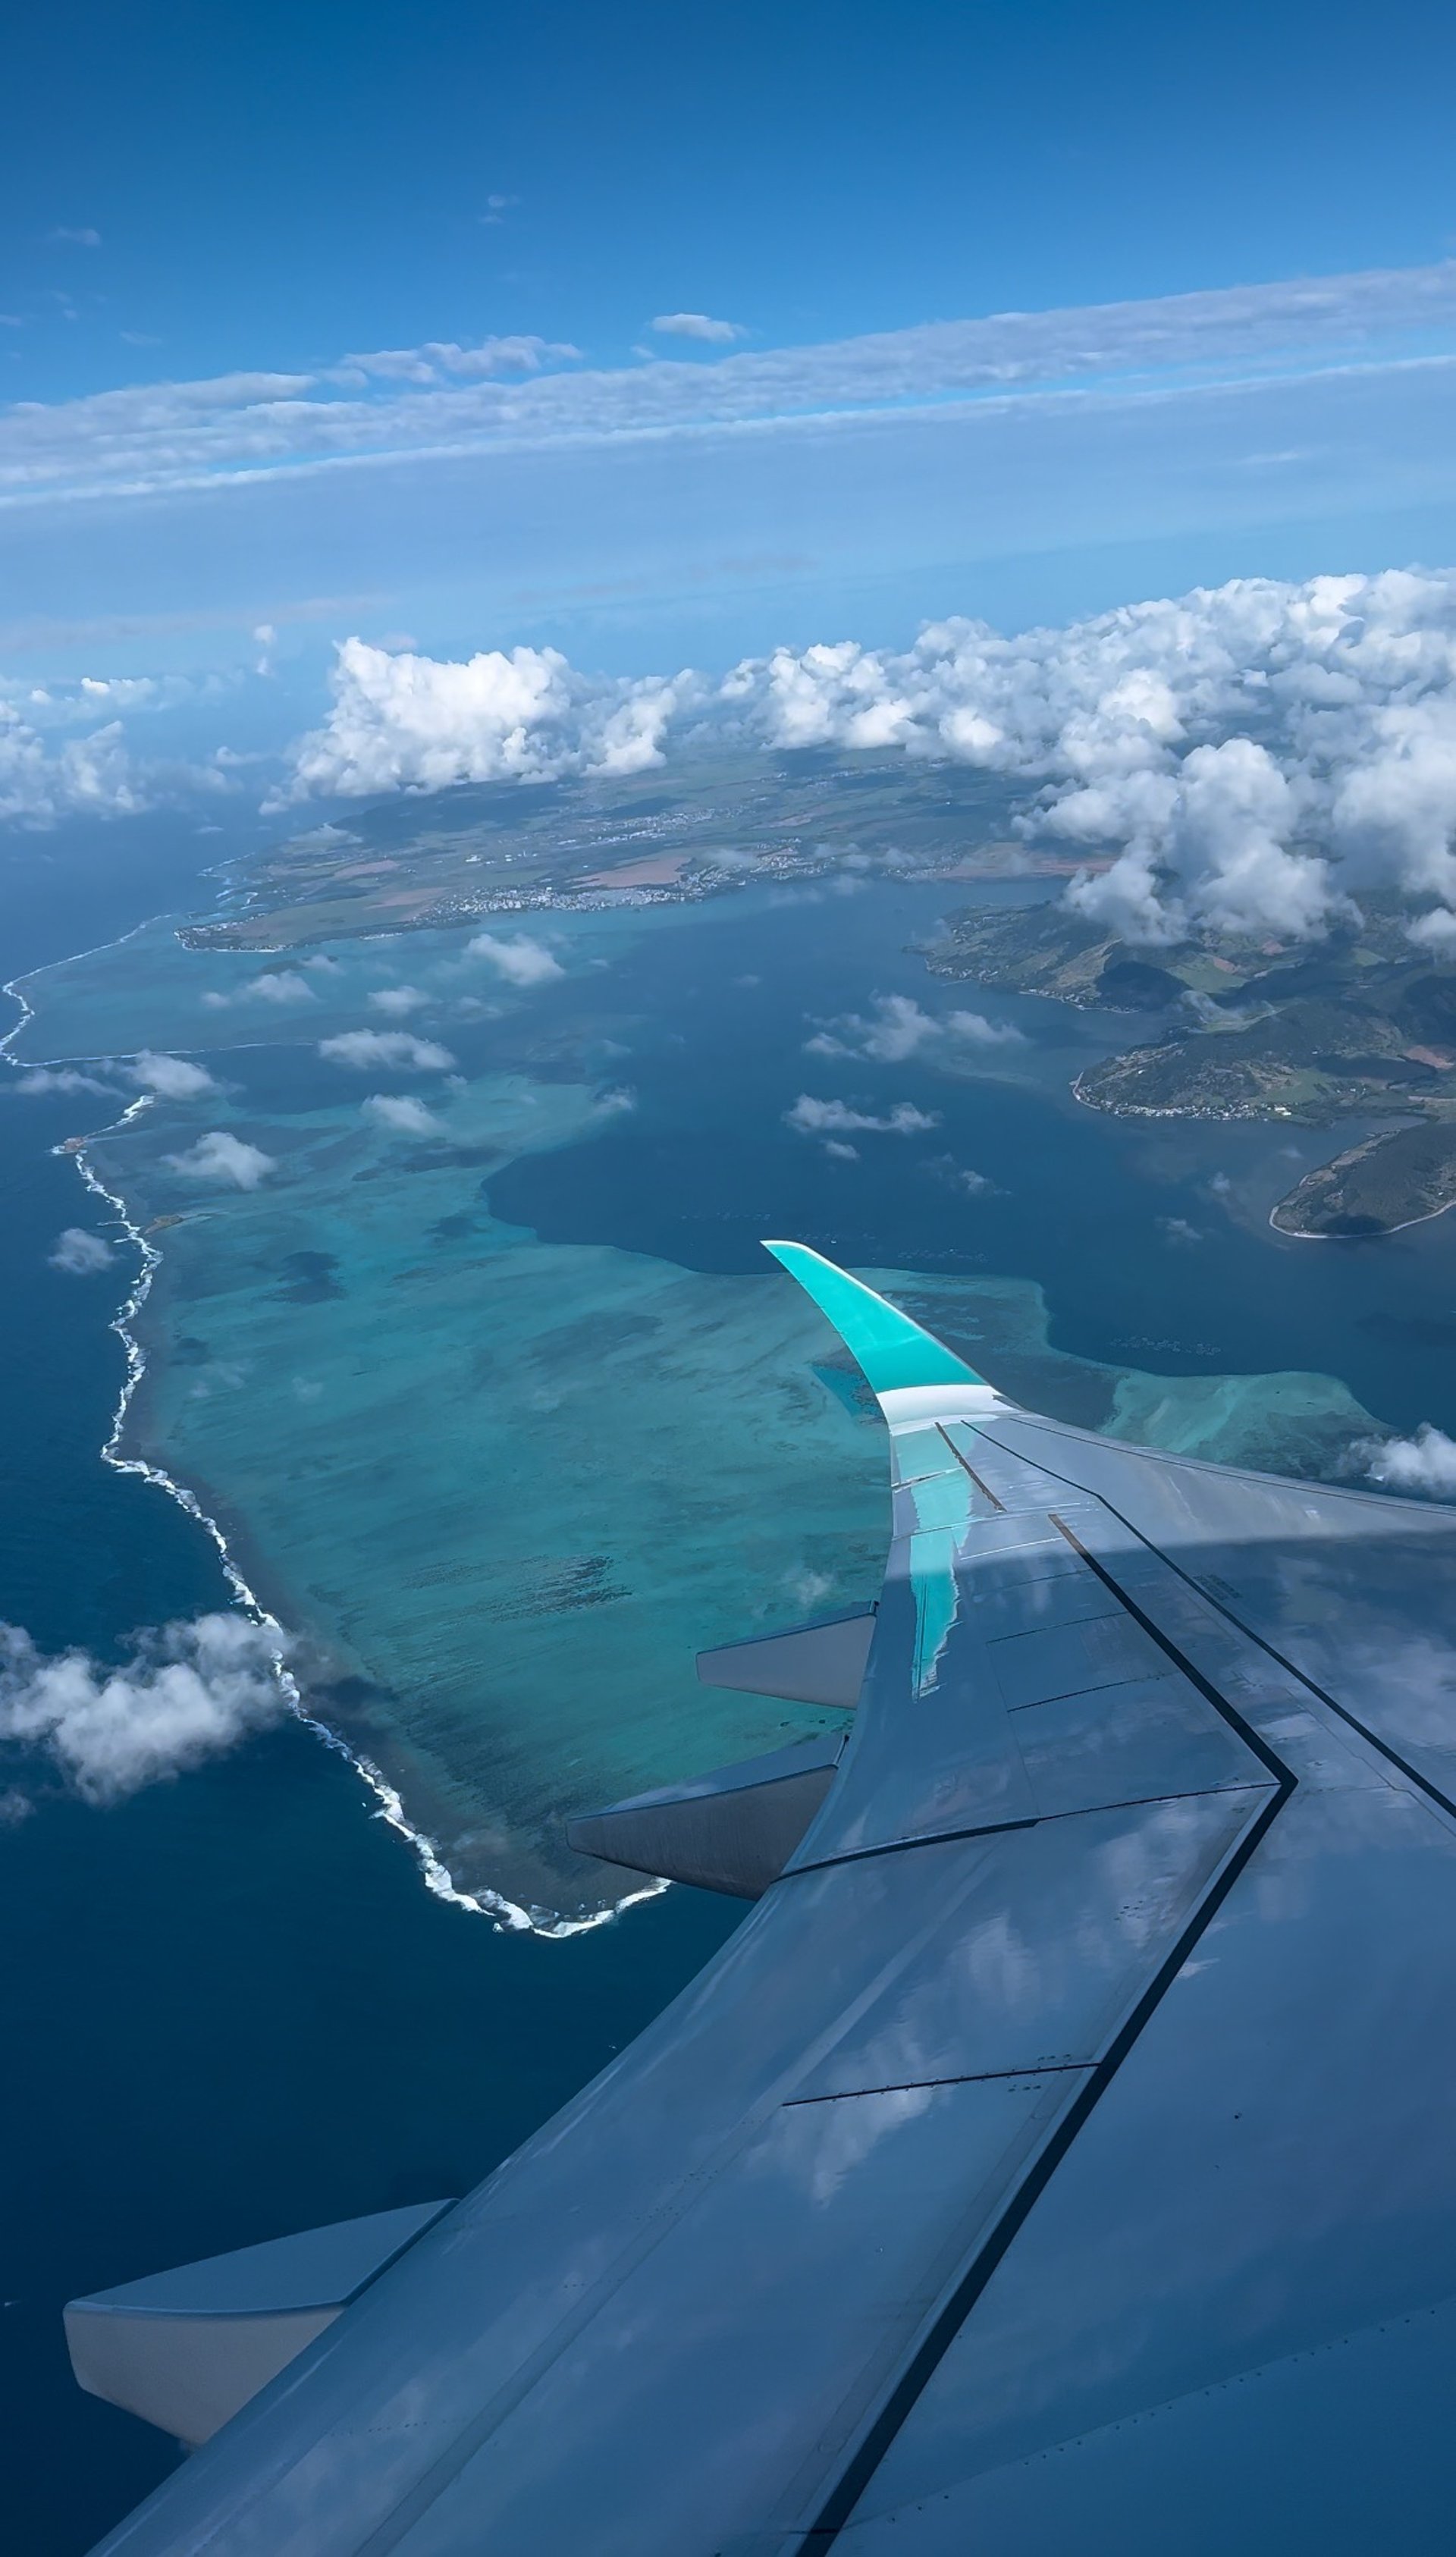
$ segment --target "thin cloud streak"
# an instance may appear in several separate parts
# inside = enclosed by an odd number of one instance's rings
[[[1037,396],[1098,383],[1147,395],[1204,387],[1219,367],[1321,369],[1352,358],[1389,363],[1444,357],[1456,320],[1456,260],[1417,269],[1381,271],[1068,310],[936,323],[819,345],[743,350],[706,361],[665,358],[613,368],[577,368],[573,350],[530,337],[383,350],[310,373],[255,370],[196,382],[156,382],[55,405],[16,403],[0,415],[0,505],[98,495],[142,494],[352,465],[682,435]]]

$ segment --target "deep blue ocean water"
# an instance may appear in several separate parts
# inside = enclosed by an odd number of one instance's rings
[[[10,2070],[0,2397],[15,2432],[2,2491],[13,2544],[30,2557],[79,2552],[170,2467],[169,2445],[72,2389],[58,2315],[66,2295],[318,2221],[463,2190],[581,2083],[696,1969],[734,1922],[731,1907],[679,1891],[568,1945],[503,1934],[432,1898],[345,1763],[290,1725],[206,1769],[101,1813],[43,1790],[37,1811],[0,1834],[7,1949],[3,2044]],[[544,990],[530,1011],[527,1061],[536,1076],[630,1081],[637,1105],[585,1142],[522,1157],[487,1182],[490,1212],[554,1243],[604,1245],[715,1274],[761,1270],[760,1236],[794,1233],[856,1266],[1026,1278],[1044,1288],[1055,1346],[1083,1358],[1184,1376],[1322,1370],[1388,1425],[1456,1424],[1456,1216],[1375,1246],[1304,1246],[1269,1235],[1266,1209],[1322,1141],[1259,1128],[1150,1127],[1093,1119],[1068,1099],[1067,1080],[1109,1029],[1049,1007],[955,992],[1025,1030],[994,1075],[949,1076],[915,1055],[890,1064],[805,1055],[807,1030],[896,989],[945,1005],[910,950],[955,893],[903,887],[840,899],[753,895],[620,929],[596,992],[576,977]],[[52,1651],[71,1642],[119,1658],[132,1629],[220,1604],[226,1594],[212,1547],[160,1490],[97,1463],[122,1375],[111,1278],[61,1280],[44,1262],[57,1230],[87,1219],[73,1168],[46,1149],[77,1125],[76,1103],[0,1096],[0,1285],[7,1318],[0,1350],[0,1611]],[[199,902],[198,873],[218,845],[152,825],[101,838],[80,832],[0,866],[0,951],[7,976],[113,936],[153,910]],[[941,1120],[924,1144],[865,1137],[858,1163],[834,1159],[783,1124],[797,1091],[845,1095],[870,1113],[907,1099]],[[308,1051],[274,1044],[231,1060],[250,1103],[277,1113],[315,1108],[328,1080]],[[521,1061],[522,1020],[516,1013],[451,1035],[471,1075]],[[954,1168],[974,1168],[991,1186],[969,1198]]]

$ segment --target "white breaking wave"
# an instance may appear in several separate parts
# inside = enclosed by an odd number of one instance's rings
[[[101,1181],[83,1146],[54,1148],[69,1155],[88,1191],[110,1209],[125,1238],[139,1253],[138,1277],[109,1324],[122,1344],[126,1373],[100,1456],[113,1470],[143,1478],[173,1499],[211,1541],[239,1612],[237,1620],[217,1616],[202,1622],[236,1623],[256,1637],[282,1708],[294,1714],[330,1749],[346,1760],[374,1797],[378,1817],[410,1845],[426,1887],[437,1897],[489,1920],[499,1929],[562,1942],[609,1923],[629,1909],[662,1895],[671,1885],[655,1878],[603,1909],[579,1918],[523,1906],[489,1887],[470,1892],[458,1887],[436,1841],[410,1821],[399,1794],[382,1772],[308,1709],[288,1659],[293,1639],[259,1600],[239,1570],[221,1529],[189,1488],[163,1469],[121,1450],[131,1403],[147,1369],[135,1329],[163,1255],[130,1216],[123,1198]],[[20,1008],[20,1017],[0,1039],[0,1056],[14,1068],[13,1044],[37,1015],[18,979],[0,987]],[[102,1135],[124,1127],[153,1105],[155,1094],[144,1091]]]

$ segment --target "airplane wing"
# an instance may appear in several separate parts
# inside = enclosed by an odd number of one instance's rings
[[[772,1244],[860,1360],[889,1424],[895,1533],[879,1609],[715,1656],[704,1675],[850,1705],[847,1734],[614,1808],[577,1825],[581,1844],[754,1897],[725,1951],[627,2052],[468,2198],[408,2236],[310,2232],[338,2273],[322,2326],[104,2545],[123,2557],[785,2557],[801,2551],[1145,2557],[1444,2550],[1451,2532],[1446,2450],[1456,2379],[1456,1513],[1152,1455],[1020,1412],[893,1306],[801,1246]],[[150,2313],[150,2412],[167,2403],[166,2305],[115,2294],[71,2305],[72,2340]],[[288,2283],[286,2264],[242,2282],[253,2314],[322,2315],[321,2275]],[[193,2404],[206,2335],[209,2267],[184,2281]],[[127,2357],[115,2326],[106,2394]]]

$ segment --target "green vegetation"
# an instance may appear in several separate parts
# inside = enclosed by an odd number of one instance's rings
[[[1384,1133],[1346,1150],[1307,1175],[1275,1208],[1270,1221],[1279,1232],[1329,1239],[1379,1235],[1441,1212],[1456,1203],[1456,1122],[1445,1119]]]
[[[429,796],[398,795],[365,804],[343,822],[313,826],[251,858],[237,875],[232,910],[221,920],[185,927],[187,946],[271,951],[406,929],[448,927],[491,914],[621,901],[674,902],[724,893],[758,879],[808,879],[847,867],[893,867],[906,875],[972,877],[1019,872],[1064,874],[1070,865],[1005,840],[1010,800],[1005,782],[954,766],[908,767],[900,755],[835,756],[805,751],[776,756],[737,754],[610,779],[463,785]]]
[[[1302,1234],[1381,1234],[1456,1201],[1456,971],[1411,946],[1403,912],[1393,901],[1376,901],[1363,917],[1315,944],[1241,941],[1205,935],[1154,951],[1134,949],[1060,902],[993,912],[973,909],[953,919],[949,946],[929,956],[936,973],[1042,994],[1075,1005],[1161,1013],[1158,1035],[1088,1067],[1074,1087],[1084,1104],[1120,1115],[1291,1121],[1317,1127],[1376,1114],[1420,1122],[1368,1140],[1306,1177],[1273,1214],[1278,1230]]]
[[[1045,995],[1082,1006],[1163,1013],[1159,1035],[1088,1068],[1076,1088],[1084,1103],[1122,1115],[1287,1119],[1318,1125],[1373,1111],[1442,1113],[1456,1109],[1456,972],[1411,947],[1398,908],[1381,907],[1315,945],[1201,937],[1156,950],[1135,949],[1059,902],[998,911],[972,910],[952,920],[950,946],[930,956],[937,973]]]

